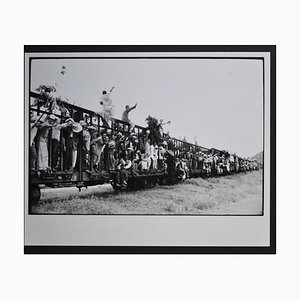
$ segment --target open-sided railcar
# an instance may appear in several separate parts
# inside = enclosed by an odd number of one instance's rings
[[[30,190],[30,201],[34,202],[39,201],[41,194],[39,185],[53,186],[68,186],[72,185],[80,188],[96,185],[100,185],[106,183],[111,183],[114,188],[118,189],[115,183],[116,172],[99,168],[98,172],[94,172],[91,160],[91,158],[87,166],[84,156],[82,131],[78,134],[77,159],[75,172],[64,171],[64,163],[63,138],[61,133],[60,138],[59,171],[50,168],[46,173],[38,170],[30,170],[29,178]],[[113,117],[110,122],[106,124],[98,113],[57,99],[57,103],[64,106],[68,111],[72,119],[76,122],[82,120],[86,120],[95,127],[99,135],[102,130],[106,130],[115,133],[119,132],[126,136],[130,134],[130,128],[129,124]],[[185,159],[188,163],[189,177],[205,175],[204,169],[200,167],[196,160],[190,158],[197,152],[223,155],[225,152],[214,148],[208,148],[193,144],[174,138],[169,138],[169,143],[168,148],[174,153],[174,161],[177,159]],[[142,173],[130,172],[128,180],[128,188],[135,189],[140,189],[146,187],[152,187],[159,183],[173,183],[177,181],[176,175],[165,170],[151,170]],[[30,103],[35,102],[35,104],[30,106],[30,112],[35,112],[38,118],[42,118],[53,113],[46,105],[47,99],[45,96],[30,91]],[[146,128],[136,125],[134,128],[134,132],[138,138],[140,143],[145,136]],[[48,141],[49,157],[49,166],[52,166],[52,155],[51,151],[52,147],[52,141],[49,137]],[[56,116],[61,118],[61,115]],[[36,151],[39,151],[38,146]]]

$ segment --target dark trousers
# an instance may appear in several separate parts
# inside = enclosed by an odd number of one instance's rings
[[[52,139],[52,169],[56,167],[57,165],[59,154],[59,141],[56,139]]]
[[[30,170],[36,170],[36,163],[37,155],[35,145],[34,143],[30,148]]]
[[[117,170],[116,175],[116,183],[121,185],[125,184],[123,183],[128,180],[128,175],[127,170],[124,170],[120,169],[122,170]]]
[[[65,155],[65,168],[66,170],[70,170],[72,169],[73,155],[73,137],[69,137],[65,139],[66,150]]]
[[[82,149],[82,168],[83,170],[87,170],[89,166],[87,165],[89,165],[87,157],[88,152],[84,146]]]
[[[158,159],[158,168],[160,171],[163,167],[163,160],[162,159]]]
[[[167,169],[168,175],[172,177],[176,175],[175,162],[175,158],[172,156],[168,156],[167,159]]]

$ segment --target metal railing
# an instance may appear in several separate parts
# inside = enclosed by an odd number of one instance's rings
[[[63,106],[69,112],[69,116],[76,122],[84,120],[90,125],[95,126],[99,137],[103,130],[115,133],[121,132],[124,135],[129,135],[132,131],[137,135],[139,143],[142,143],[146,132],[146,128],[141,126],[135,125],[133,131],[129,123],[123,121],[112,117],[109,123],[104,122],[101,115],[93,111],[63,101],[57,100],[57,104]],[[82,157],[85,152],[83,140],[83,134],[82,131],[77,134],[78,141],[77,150],[77,160],[75,168],[77,172],[68,180],[74,182],[78,182],[94,180],[100,180],[99,177],[90,176],[84,171],[88,171],[92,172],[93,168],[92,163],[92,149],[89,150],[88,157]],[[173,150],[176,158],[185,158],[187,152],[194,153],[200,152],[215,153],[224,153],[223,151],[213,148],[211,149],[174,138],[170,138],[169,142],[172,144]],[[47,100],[44,96],[30,91],[30,99],[39,99],[34,107],[30,107],[30,111],[35,111],[39,119],[44,115],[49,115],[53,113],[50,108],[44,107]],[[64,172],[66,164],[64,151],[63,136],[62,132],[60,133],[59,150],[59,171]],[[52,139],[48,137],[49,165],[51,174],[56,173],[56,176],[52,179],[52,182],[62,182],[57,178],[60,178],[59,172],[53,172],[53,167]],[[104,165],[99,164],[98,169],[99,173],[105,169],[106,170]],[[56,114],[57,117],[66,119],[68,117]],[[51,137],[52,133],[50,128],[49,137]],[[37,152],[39,151],[39,147],[37,147]]]

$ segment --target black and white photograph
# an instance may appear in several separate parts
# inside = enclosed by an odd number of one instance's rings
[[[216,299],[221,300],[294,299],[298,293],[299,241],[299,173],[297,154],[299,147],[299,119],[300,103],[298,95],[300,61],[296,58],[300,48],[297,32],[299,20],[297,2],[252,1],[247,3],[238,1],[91,1],[81,2],[28,0],[3,2],[1,25],[2,88],[1,207],[1,268],[3,275],[0,298],[29,300],[78,299],[132,300],[181,299]]]
[[[256,237],[244,235],[242,226],[240,234],[244,236],[242,241],[234,240],[233,245],[250,246],[257,237],[259,242],[269,240],[270,197],[270,172],[270,149],[270,57],[268,51],[245,52],[241,51],[225,52],[203,51],[199,45],[199,52],[179,51],[134,51],[102,51],[96,52],[41,51],[37,49],[25,51],[25,105],[26,171],[28,175],[25,209],[26,219],[40,216],[39,220],[62,217],[75,223],[76,217],[97,218],[124,216],[150,218],[154,216],[174,221],[197,217],[221,226],[224,219],[242,221],[249,231],[259,230],[259,226],[266,226]],[[209,246],[219,246],[218,241],[209,241]],[[222,241],[220,246],[233,246]],[[214,222],[204,218],[213,217]],[[252,220],[256,224],[252,229]]]

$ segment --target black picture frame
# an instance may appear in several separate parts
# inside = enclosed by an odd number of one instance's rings
[[[61,45],[26,45],[24,48],[24,55],[27,53],[44,53],[67,52],[71,53],[80,52],[157,52],[260,52],[264,52],[269,53],[270,57],[270,156],[270,237],[269,246],[255,247],[248,247],[241,246],[231,247],[175,246],[72,246],[24,245],[24,254],[276,254],[276,46],[274,45],[190,45],[111,45],[113,46],[105,45],[97,46],[93,45],[79,46],[71,45],[67,46]]]

